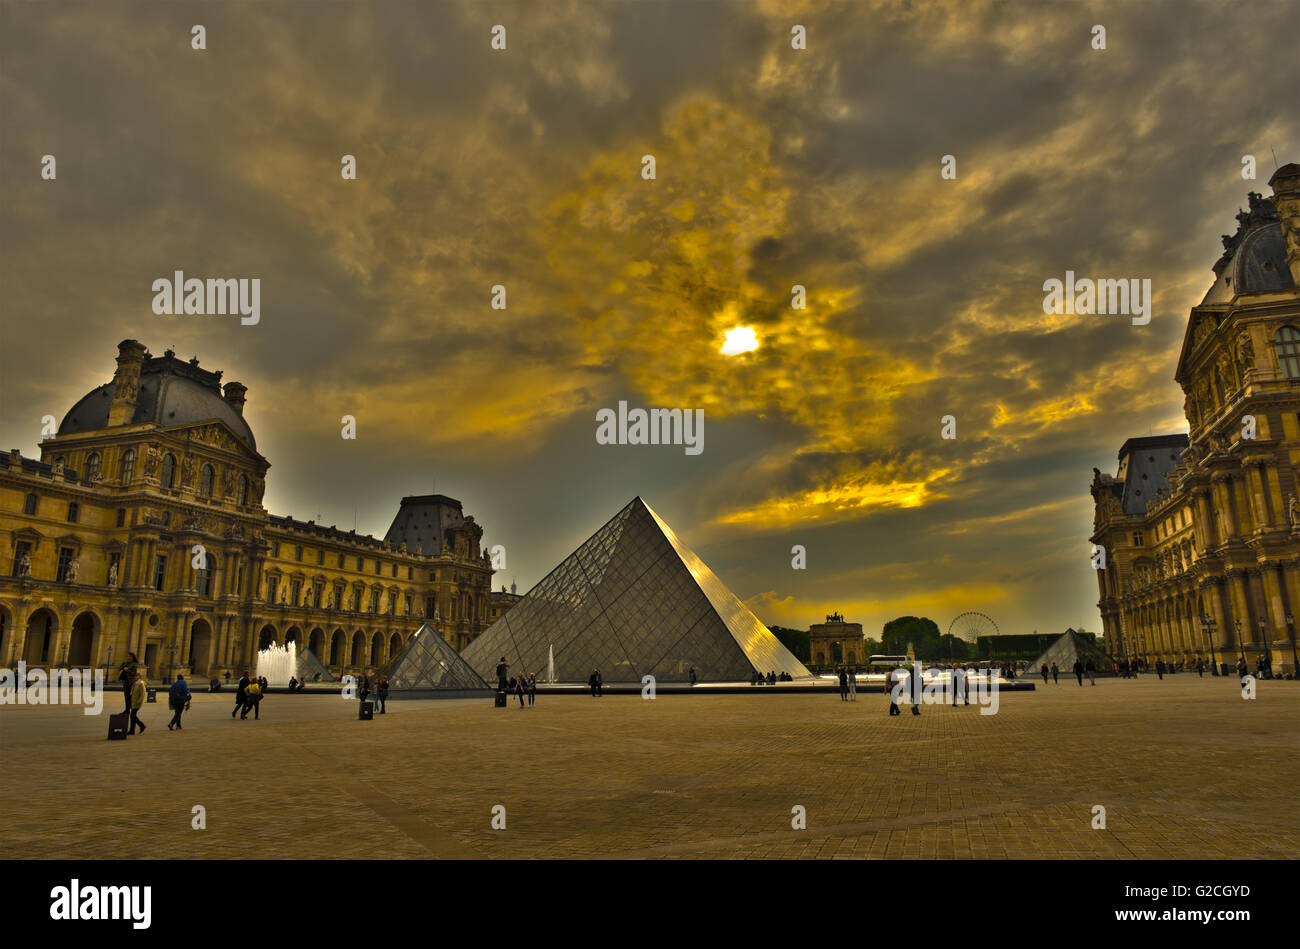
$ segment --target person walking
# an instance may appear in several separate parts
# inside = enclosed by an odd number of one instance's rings
[[[1085,669],[1091,686],[1095,687],[1095,665],[1093,660],[1089,659],[1085,665]]]
[[[519,703],[521,709],[525,708],[525,693],[527,689],[526,679],[523,673],[519,673],[516,678],[513,684]]]
[[[1197,656],[1195,667],[1198,674],[1198,678],[1203,678],[1205,664],[1202,658]]]
[[[1162,658],[1157,660],[1156,669],[1158,677],[1158,680],[1162,680],[1165,670],[1165,664]]]
[[[597,697],[599,685],[598,680],[598,671],[594,669],[589,677],[589,685],[592,698],[593,697]]]
[[[1082,687],[1083,681],[1084,667],[1080,660],[1077,657],[1073,667],[1073,671],[1080,687]]]
[[[1051,663],[1051,673],[1054,684],[1059,684],[1059,668],[1056,662]]]
[[[245,703],[240,716],[240,720],[246,720],[247,715],[250,710],[254,712],[255,720],[260,720],[261,687],[259,681],[255,680],[249,683],[245,691]]]
[[[917,665],[914,665],[912,672],[910,673],[912,690],[912,713],[915,717],[920,715],[920,707],[923,695],[923,677]]]
[[[1045,686],[1047,684],[1049,676],[1049,668],[1047,664],[1043,663],[1041,667],[1041,675]]]
[[[176,680],[169,688],[169,703],[173,710],[173,716],[168,725],[168,730],[181,729],[181,717],[190,700],[190,691],[182,675],[178,674]]]
[[[379,714],[386,714],[386,701],[389,691],[389,681],[386,676],[381,675],[376,686],[376,696],[379,706]]]
[[[536,687],[536,673],[531,673],[528,677],[528,705],[531,707],[535,705]]]
[[[839,682],[841,701],[848,701],[848,678],[847,671],[844,667],[840,667],[838,671],[839,675]]]
[[[363,672],[359,685],[359,689],[358,693],[360,701],[364,703],[367,699],[370,693],[371,687],[369,676]]]
[[[696,671],[692,665],[689,671],[689,675],[690,685],[693,687],[697,682],[697,675]]]
[[[120,666],[118,680],[121,684],[124,697],[124,712],[130,713],[132,705],[131,693],[137,668],[138,661],[134,653],[128,652],[126,658]]]
[[[897,702],[897,694],[895,690],[895,686],[900,680],[901,671],[897,665],[888,671],[885,683],[890,702],[889,716],[901,715],[901,711]]]
[[[247,690],[250,683],[250,679],[245,671],[241,676],[237,684],[237,690],[235,700],[235,706],[232,712],[232,718],[244,710],[247,702]]]
[[[134,735],[137,724],[142,735],[146,729],[145,723],[139,718],[139,712],[146,700],[147,691],[144,678],[137,668],[134,673],[131,688],[129,693],[130,699],[130,722],[128,735]]]
[[[598,667],[595,671],[597,694],[598,697],[603,697],[603,677]]]
[[[849,669],[848,679],[849,700],[856,703],[857,695],[857,680],[856,669]]]

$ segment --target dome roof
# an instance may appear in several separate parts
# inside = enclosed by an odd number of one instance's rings
[[[1294,286],[1288,264],[1282,227],[1272,200],[1251,193],[1249,212],[1239,212],[1237,234],[1223,237],[1225,252],[1214,268],[1216,280],[1200,304],[1228,303],[1239,294],[1288,289]]]
[[[243,415],[222,396],[219,374],[198,368],[197,359],[187,363],[177,360],[169,350],[163,357],[146,357],[142,365],[135,411],[128,424],[154,423],[165,428],[211,421],[221,421],[252,450],[256,451],[255,439]],[[64,417],[58,431],[59,435],[107,429],[113,386],[111,382],[98,387],[79,400]]]

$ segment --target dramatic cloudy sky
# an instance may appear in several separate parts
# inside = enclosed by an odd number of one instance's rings
[[[274,511],[383,534],[403,494],[455,495],[508,553],[503,580],[527,589],[631,497],[640,493],[767,623],[803,626],[838,608],[872,630],[899,613],[925,613],[944,626],[962,610],[984,610],[1009,632],[1099,626],[1088,554],[1091,466],[1110,471],[1125,437],[1186,429],[1172,372],[1189,308],[1201,299],[1235,212],[1280,163],[1299,157],[1295,12],[1292,3],[719,2],[2,4],[0,445],[36,455],[41,415],[62,416],[81,394],[111,378],[116,343],[133,336],[158,353],[169,347],[249,386],[247,414],[271,467],[266,503]],[[1065,272],[1152,279],[1156,306],[1149,327],[1115,317],[1042,315],[1042,281]],[[262,278],[262,321],[153,315],[151,281],[180,268],[189,275]],[[595,412],[618,403],[704,409],[706,449],[597,445]],[[752,325],[761,343],[751,354],[721,355],[724,331]],[[1242,155],[1258,156],[1259,181],[1241,180]],[[341,155],[357,156],[359,180],[340,179]],[[508,310],[488,307],[493,284],[508,287]],[[358,440],[340,439],[341,415],[357,416]],[[507,51],[489,49],[492,25],[507,26]],[[808,287],[808,309],[790,309],[791,285]],[[207,51],[190,49],[192,24],[207,26]],[[940,157],[957,156],[957,180],[940,180]],[[40,180],[43,154],[57,156],[57,181]],[[658,180],[641,180],[641,155],[656,156]],[[791,50],[792,25],[807,27],[808,50]],[[807,571],[791,569],[792,545],[807,547]],[[943,415],[957,417],[957,440],[939,438]],[[1107,50],[1091,49],[1093,24],[1107,27]]]

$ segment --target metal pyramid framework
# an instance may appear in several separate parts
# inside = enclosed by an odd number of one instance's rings
[[[586,682],[593,669],[599,669],[605,682],[639,682],[646,673],[661,681],[687,681],[692,667],[700,681],[748,681],[755,671],[785,673],[798,678],[812,675],[679,538],[638,496],[564,560],[515,606],[467,646],[462,655],[481,677],[490,678],[501,655],[507,657],[513,673],[535,673],[544,681],[549,649],[554,648],[556,679],[566,682]]]
[[[1062,673],[1071,674],[1076,658],[1085,666],[1091,658],[1097,672],[1109,674],[1112,668],[1113,659],[1102,648],[1091,641],[1077,635],[1074,629],[1070,628],[1050,644],[1046,650],[1030,665],[1027,674],[1037,675],[1042,665],[1050,666],[1054,661]]]
[[[395,691],[427,690],[456,692],[466,694],[478,694],[490,691],[488,686],[442,636],[430,624],[424,624],[413,634],[404,651],[382,671],[388,677],[390,690]]]

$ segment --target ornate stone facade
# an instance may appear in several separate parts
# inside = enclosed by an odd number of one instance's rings
[[[65,417],[58,434],[42,442],[39,462],[14,450],[0,458],[0,664],[116,666],[130,650],[147,666],[151,679],[177,671],[204,677],[252,667],[256,651],[271,642],[307,644],[334,673],[372,671],[395,655],[422,624],[428,621],[458,650],[491,623],[491,566],[474,518],[460,516],[460,501],[436,496],[447,518],[438,531],[439,549],[428,551],[269,513],[261,506],[268,465],[242,416],[246,389],[190,362],[150,355],[137,341],[121,343],[115,380],[82,398]]]
[[[1238,214],[1238,232],[1224,238],[1225,253],[1214,266],[1215,282],[1201,303],[1192,309],[1175,376],[1184,391],[1189,434],[1129,439],[1121,449],[1119,471],[1114,478],[1095,469],[1091,491],[1095,504],[1093,543],[1106,548],[1106,568],[1098,572],[1101,614],[1108,651],[1118,656],[1175,659],[1213,658],[1233,664],[1243,655],[1252,669],[1261,653],[1269,656],[1275,672],[1294,671],[1295,615],[1300,614],[1300,490],[1295,468],[1300,459],[1300,289],[1300,165],[1288,164],[1272,176],[1273,198],[1250,194],[1249,209]]]

